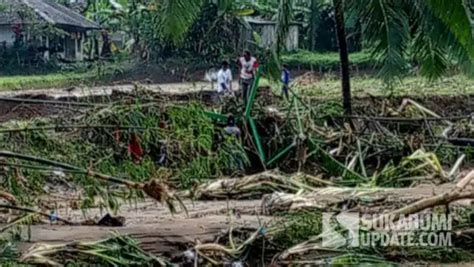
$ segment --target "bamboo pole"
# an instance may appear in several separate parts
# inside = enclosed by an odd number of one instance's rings
[[[398,220],[401,215],[408,215],[416,213],[435,206],[445,205],[458,200],[467,199],[474,199],[474,190],[467,190],[467,192],[464,192],[467,186],[471,183],[474,178],[474,170],[473,170],[456,184],[456,186],[454,190],[450,192],[424,199],[418,201],[409,205],[393,211],[382,215],[374,219],[371,225],[375,225],[385,218],[389,218],[394,220]]]
[[[146,183],[139,183],[123,179],[91,170],[72,165],[69,164],[46,159],[34,156],[21,154],[9,151],[0,151],[0,157],[13,158],[43,164],[64,169],[66,171],[70,171],[79,173],[108,182],[124,185],[130,189],[135,189],[144,191],[148,196],[156,200],[162,204],[166,202],[170,208],[170,210],[174,210],[173,201],[178,201],[179,204],[187,214],[187,210],[186,207],[179,197],[173,191],[169,189],[167,185],[156,179],[152,179]]]
[[[119,178],[104,174],[65,163],[55,161],[33,156],[29,155],[26,155],[8,151],[0,151],[0,157],[13,158],[43,164],[68,170],[76,171],[83,174],[106,181],[125,185],[130,188],[137,189],[143,189],[144,185],[139,183],[137,183]]]
[[[4,97],[0,97],[0,101],[11,102],[25,103],[36,104],[42,104],[61,105],[72,106],[93,107],[106,107],[110,106],[109,104],[91,103],[82,102],[64,101],[54,100],[32,99],[24,98]]]
[[[50,214],[37,210],[31,208],[25,207],[16,206],[0,204],[0,208],[4,208],[7,209],[20,211],[24,212],[37,214],[48,218],[50,217]],[[56,219],[68,225],[76,225],[76,223],[70,221],[60,217],[57,217],[56,215]]]
[[[140,130],[163,130],[158,127],[151,127],[131,126],[109,125],[89,125],[85,124],[83,125],[56,125],[40,126],[28,127],[18,128],[14,128],[0,129],[0,133],[9,133],[20,132],[35,131],[50,130],[54,130],[79,129],[92,129],[97,128],[108,129],[129,130],[127,129]]]

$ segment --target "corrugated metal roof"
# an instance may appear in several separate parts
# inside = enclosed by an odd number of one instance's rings
[[[89,20],[80,14],[66,7],[51,0],[0,0],[0,6],[3,6],[4,11],[0,13],[0,25],[8,25],[21,22],[21,20],[18,14],[17,10],[23,6],[31,9],[43,20],[58,26],[80,28],[84,30],[91,29],[100,29],[99,25]]]

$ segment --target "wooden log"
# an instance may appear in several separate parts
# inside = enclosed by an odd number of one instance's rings
[[[213,242],[215,238],[228,230],[230,226],[229,222],[230,210],[240,210],[241,218],[232,217],[232,227],[248,227],[252,229],[258,229],[259,225],[269,221],[271,217],[250,215],[258,211],[259,200],[251,201],[214,201],[210,202],[204,201],[186,202],[191,216],[187,218],[183,213],[172,216],[166,208],[152,201],[147,201],[131,206],[123,205],[117,213],[125,218],[125,227],[114,227],[55,225],[44,224],[31,226],[31,236],[30,241],[21,243],[19,251],[25,251],[35,243],[56,244],[62,244],[77,241],[93,241],[103,239],[111,236],[111,231],[116,231],[121,234],[126,234],[137,240],[142,248],[148,252],[156,254],[173,254],[181,252],[189,245],[195,245],[197,240],[202,243]],[[84,219],[81,210],[69,211],[65,209],[58,210],[58,215],[77,221]],[[88,218],[102,217],[100,209],[95,208],[88,211]],[[26,237],[28,231],[25,226],[23,233]]]

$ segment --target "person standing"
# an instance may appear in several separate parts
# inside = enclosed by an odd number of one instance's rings
[[[142,159],[144,151],[141,145],[141,141],[139,137],[136,133],[132,133],[131,136],[128,146],[128,152],[130,156],[134,163],[139,164]]]
[[[288,101],[289,99],[289,90],[290,74],[289,69],[287,64],[283,64],[283,66],[281,80],[283,84],[282,89],[282,95],[284,95]]]
[[[235,119],[233,115],[229,115],[227,120],[227,124],[224,130],[228,135],[235,136],[236,138],[240,138],[241,136],[241,131],[239,127],[237,125]]]
[[[242,92],[244,103],[247,103],[248,98],[250,94],[250,91],[253,85],[257,70],[259,65],[257,59],[251,55],[250,51],[245,50],[242,57],[240,57],[238,62],[240,69],[240,75],[239,79],[240,83],[240,88]]]
[[[225,61],[224,61],[217,75],[218,89],[218,93],[219,95],[228,94],[233,95],[232,82],[232,71],[231,73],[229,62]]]
[[[229,115],[227,119],[227,124],[225,128],[224,127],[224,131],[227,135],[232,136],[236,138],[236,140],[240,140],[242,134],[240,128],[237,126],[234,115]],[[238,169],[239,174],[244,174],[245,170],[245,165],[242,159],[236,154],[232,154],[233,159],[234,159]]]

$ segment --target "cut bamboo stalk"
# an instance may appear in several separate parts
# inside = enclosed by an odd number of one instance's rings
[[[29,161],[56,167],[61,168],[67,170],[75,171],[92,177],[106,181],[124,185],[131,189],[138,189],[143,190],[151,197],[161,202],[163,201],[163,192],[154,192],[164,186],[159,183],[153,180],[146,184],[142,183],[138,183],[108,175],[100,173],[72,165],[55,161],[28,155],[21,154],[8,151],[0,151],[0,157],[13,158]]]
[[[30,213],[41,215],[41,216],[49,218],[50,216],[50,214],[37,210],[30,208],[26,207],[14,206],[10,205],[6,205],[0,204],[0,208],[1,208],[20,211]],[[64,223],[68,225],[76,225],[76,223],[70,221],[60,217],[56,216],[55,218],[59,221]]]
[[[20,98],[0,97],[0,101],[11,102],[25,103],[38,104],[44,104],[59,105],[72,106],[93,107],[104,107],[111,106],[108,104],[93,103],[81,102],[65,101],[36,99]]]
[[[420,212],[426,209],[437,206],[444,205],[448,204],[455,201],[465,199],[474,199],[474,191],[472,190],[464,191],[474,178],[474,171],[472,171],[457,183],[456,187],[453,191],[425,199],[423,199],[409,205],[393,211],[382,215],[374,219],[371,225],[375,225],[385,218],[389,218],[394,220],[394,221],[398,220],[401,215],[408,215]]]
[[[163,130],[158,127],[148,127],[130,126],[108,125],[49,125],[47,126],[30,127],[18,128],[14,128],[0,129],[0,133],[7,133],[22,132],[33,131],[54,130],[79,129],[88,129],[99,128],[108,129],[106,128],[121,130],[126,130],[130,129],[137,130]]]

